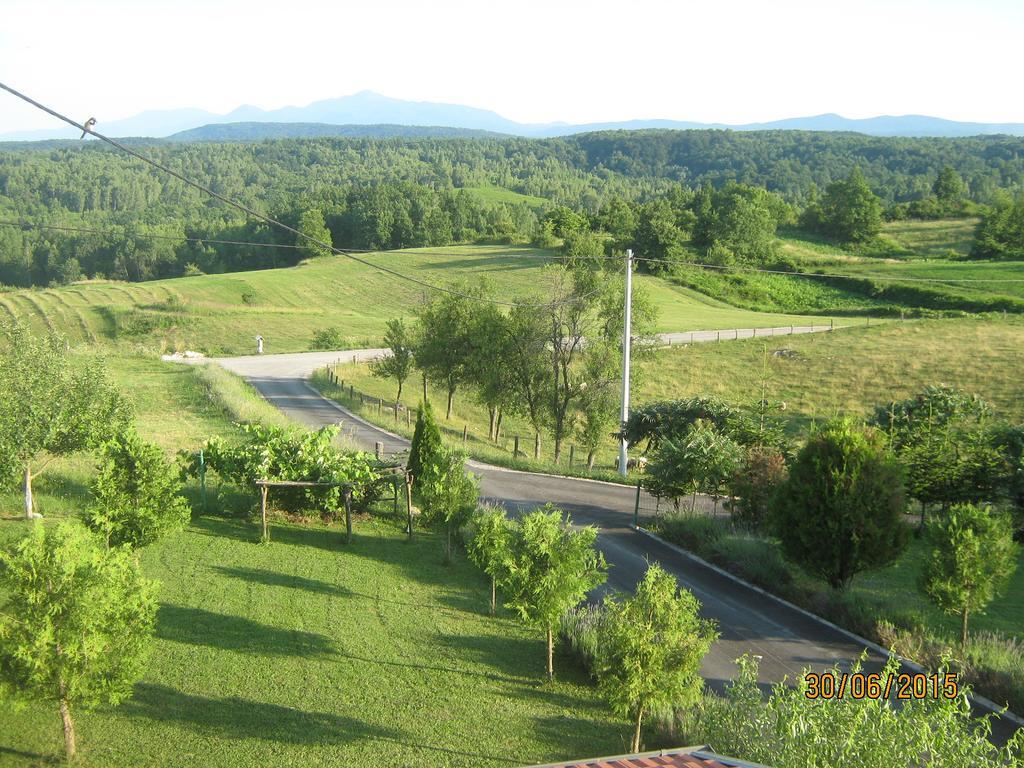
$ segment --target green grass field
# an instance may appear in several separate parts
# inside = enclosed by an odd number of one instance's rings
[[[254,335],[265,336],[267,353],[305,351],[317,330],[337,326],[350,347],[378,344],[388,319],[412,314],[429,291],[341,257],[326,257],[291,268],[181,278],[143,283],[92,282],[51,289],[0,292],[0,316],[22,317],[38,330],[59,329],[75,342],[113,344],[119,349],[173,350],[192,349],[214,354],[247,354],[254,351]],[[445,286],[457,278],[473,281],[484,278],[504,300],[523,297],[543,282],[542,271],[552,252],[510,246],[469,246],[360,255],[365,260],[433,284]],[[797,324],[808,321],[796,315],[760,314],[722,304],[654,277],[638,278],[659,309],[659,330],[669,331]]]
[[[927,221],[913,220],[888,222],[883,225],[882,234],[913,255],[926,258],[944,258],[952,255],[963,256],[969,254],[973,241],[975,228],[979,222],[979,218],[962,218]]]
[[[409,544],[394,521],[375,519],[358,522],[353,544],[346,547],[338,527],[275,524],[270,545],[260,545],[254,524],[231,519],[200,516],[188,530],[144,551],[143,570],[162,584],[155,644],[145,677],[122,706],[79,714],[79,741],[83,766],[280,766],[395,765],[488,766],[517,765],[624,751],[629,726],[614,720],[579,670],[566,659],[556,659],[557,682],[545,682],[543,638],[507,616],[488,616],[486,579],[462,557],[444,567],[440,537],[422,532]],[[4,717],[0,738],[0,765],[31,766],[45,764],[62,750],[59,718],[54,707],[36,706]]]
[[[838,414],[867,415],[878,405],[910,395],[931,384],[946,383],[983,396],[1007,418],[1020,422],[1024,417],[1024,322],[1012,316],[1005,320],[980,318],[924,320],[853,326],[831,333],[695,345],[659,351],[654,359],[639,363],[642,380],[635,393],[638,402],[701,394],[717,395],[731,402],[750,402],[759,399],[765,349],[768,354],[768,389],[771,399],[787,402],[786,416],[799,425]]]
[[[408,544],[398,522],[384,515],[357,520],[355,543],[346,548],[338,525],[274,523],[271,545],[259,545],[256,525],[242,518],[196,515],[190,528],[143,551],[144,572],[162,583],[154,653],[132,699],[121,706],[78,715],[82,766],[436,765],[441,766],[513,765],[624,751],[629,728],[613,719],[591,686],[569,660],[561,659],[558,682],[545,683],[543,638],[507,616],[487,616],[487,581],[459,554],[452,566],[442,566],[442,542],[437,535],[422,531]],[[238,434],[231,418],[282,419],[242,383],[224,373],[132,357],[111,357],[108,366],[136,404],[140,432],[169,451],[196,448],[206,437]],[[0,730],[0,766],[50,765],[63,752],[57,709],[35,704],[19,712],[3,712]],[[54,462],[36,482],[37,502],[49,521],[76,514],[86,503],[95,459],[82,455]],[[0,541],[10,541],[26,531],[19,493],[0,494]],[[253,502],[210,479],[209,506],[245,510]],[[186,491],[196,504],[199,494],[193,483]]]

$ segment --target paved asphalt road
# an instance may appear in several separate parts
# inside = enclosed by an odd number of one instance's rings
[[[631,591],[643,576],[648,562],[658,562],[701,600],[703,615],[717,621],[721,637],[705,659],[702,672],[710,685],[717,690],[737,672],[734,660],[745,653],[761,655],[760,680],[766,684],[797,677],[804,668],[825,669],[837,664],[846,669],[866,648],[837,630],[739,583],[675,550],[630,528],[635,490],[625,486],[586,480],[531,474],[470,461],[470,469],[480,477],[481,496],[503,503],[510,511],[528,509],[549,501],[571,513],[574,523],[599,526],[599,545],[611,567],[606,588]],[[312,427],[342,422],[344,433],[371,450],[376,442],[383,442],[388,454],[407,449],[407,441],[370,424],[319,394],[305,381],[313,371],[335,361],[367,360],[381,355],[382,350],[354,351],[242,357],[216,360],[220,364],[248,379],[267,400],[297,420]],[[1003,741],[1013,730],[1012,724],[1005,720],[995,725],[996,740]],[[883,660],[878,653],[869,651],[866,666],[869,671],[879,669]]]

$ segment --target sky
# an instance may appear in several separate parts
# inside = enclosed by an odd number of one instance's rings
[[[489,109],[518,122],[591,122],[656,118],[742,124],[832,112],[855,118],[889,114],[920,114],[976,122],[1024,122],[1024,100],[1020,99],[1021,43],[1024,38],[1024,0],[793,0],[611,1],[521,0],[513,3],[449,0],[290,0],[286,3],[255,0],[0,0],[0,81],[82,121],[96,115],[102,123],[148,110],[196,107],[223,114],[244,103],[270,109],[371,90],[396,98],[454,103]],[[0,133],[60,127],[53,119],[0,92]]]

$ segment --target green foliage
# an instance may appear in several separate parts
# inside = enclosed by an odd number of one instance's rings
[[[310,344],[310,349],[315,351],[322,350],[326,351],[343,349],[346,345],[346,339],[340,328],[336,326],[331,326],[316,331]]]
[[[508,598],[506,605],[528,624],[547,631],[547,672],[550,679],[553,675],[553,631],[562,614],[582,602],[591,589],[604,582],[606,566],[603,555],[596,549],[597,528],[589,526],[574,530],[563,512],[548,504],[525,515],[521,520],[512,539],[509,576],[502,586]]]
[[[646,472],[647,478],[646,487],[654,495],[673,499],[676,503],[684,495],[704,492],[715,496],[719,495],[742,461],[743,452],[741,446],[720,431],[711,423],[698,420],[682,437],[675,439],[663,439],[656,450],[652,452]]]
[[[1002,194],[995,200],[990,210],[982,216],[982,220],[977,229],[971,255],[980,258],[1011,260],[1024,260],[1024,196],[1014,199]]]
[[[384,338],[384,345],[390,350],[391,354],[371,363],[371,372],[376,376],[382,378],[393,378],[397,381],[398,387],[396,401],[400,400],[404,383],[412,372],[413,368],[413,340],[402,318],[388,320]]]
[[[877,236],[881,229],[881,203],[872,191],[859,168],[855,168],[844,181],[837,181],[828,185],[819,207],[810,207],[802,223],[806,227],[842,241],[851,242],[866,242]]]
[[[452,549],[452,534],[474,510],[478,497],[478,489],[476,479],[465,471],[465,455],[441,447],[432,460],[422,464],[422,473],[417,487],[424,514],[423,519],[429,523],[443,523],[447,531],[446,560],[450,561]]]
[[[921,579],[921,588],[942,611],[961,616],[961,648],[966,647],[969,614],[983,613],[988,604],[1003,590],[1016,569],[1018,551],[1012,537],[1012,525],[1008,515],[970,504],[960,504],[952,507],[938,520],[933,521],[927,528],[932,550]]]
[[[69,353],[66,341],[56,334],[35,335],[21,322],[6,323],[0,330],[7,337],[0,358],[0,480],[7,481],[17,472],[24,478],[26,515],[32,511],[32,480],[34,476],[32,466],[42,454],[65,455],[96,447],[123,429],[130,419],[130,410],[109,381],[104,365],[96,358],[77,360]]]
[[[965,190],[962,178],[953,167],[946,165],[940,171],[932,188],[932,192],[938,200],[946,204],[954,204],[959,202],[962,198]]]
[[[496,611],[496,585],[506,583],[509,577],[511,566],[511,545],[516,524],[508,518],[504,508],[492,506],[482,506],[477,508],[466,527],[467,531],[465,538],[467,552],[471,560],[486,574],[491,578],[491,613]]]
[[[751,443],[751,437],[757,430],[749,416],[741,410],[717,398],[708,396],[695,396],[669,401],[657,401],[632,408],[623,430],[623,435],[631,446],[637,446],[645,441],[644,451],[657,450],[664,440],[681,440],[699,422],[704,422],[715,427],[718,431],[745,445]]]
[[[850,765],[879,768],[925,765],[935,768],[960,768],[966,766],[1019,768],[1024,765],[1024,738],[1019,735],[1005,748],[995,747],[988,738],[991,729],[988,717],[974,718],[968,698],[962,695],[951,699],[941,696],[897,702],[883,697],[808,697],[809,683],[805,672],[795,687],[783,682],[774,685],[766,701],[759,686],[758,661],[746,656],[738,660],[739,676],[727,686],[725,698],[706,697],[699,707],[682,717],[681,730],[700,735],[700,740],[714,745],[717,752],[748,761],[792,768],[827,768]],[[898,661],[890,660],[881,675],[898,675]],[[830,672],[838,676],[850,672],[836,668]],[[859,663],[852,672],[861,671]]]
[[[109,547],[126,545],[134,550],[150,544],[166,534],[184,528],[190,520],[191,511],[187,500],[180,495],[181,485],[177,471],[158,446],[145,442],[133,431],[129,431],[104,444],[98,473],[91,486],[93,500],[82,516],[86,525],[100,535]]]
[[[787,470],[784,456],[775,449],[762,446],[752,446],[747,448],[740,464],[734,471],[729,483],[731,492],[735,497],[730,503],[730,509],[733,521],[746,528],[757,529],[764,527],[767,522],[769,502],[776,489],[787,478]]]
[[[251,424],[242,426],[244,442],[232,446],[220,439],[210,439],[203,449],[207,467],[228,481],[250,489],[257,480],[271,480],[345,483],[353,485],[353,500],[359,505],[365,505],[372,497],[370,486],[378,477],[371,453],[339,451],[332,443],[340,431],[338,426],[328,426],[309,432]],[[333,517],[342,507],[342,489],[338,487],[324,488],[277,488],[272,490],[272,498],[285,512],[298,513],[311,509],[326,517]],[[190,473],[198,472],[197,460],[193,454],[187,454]]]
[[[635,720],[635,730],[631,751],[640,752],[642,720],[646,713],[660,713],[691,705],[697,701],[703,689],[700,667],[703,659],[718,635],[713,622],[699,618],[700,602],[687,590],[679,588],[675,578],[656,565],[649,565],[644,578],[630,597],[605,598],[604,633],[598,645],[597,677],[599,690],[617,714]]]
[[[767,263],[775,254],[775,231],[780,222],[778,217],[788,218],[785,204],[776,196],[764,189],[730,182],[719,191],[701,190],[705,196],[696,209],[697,221],[694,231],[693,244],[704,249],[715,262],[727,264],[732,262],[732,256],[742,262]],[[715,253],[728,255],[715,258]]]
[[[11,548],[0,552],[0,590],[7,598],[0,620],[0,695],[18,700],[41,700],[58,703],[64,720],[68,758],[74,757],[75,744],[72,709],[94,707],[102,703],[115,704],[131,695],[133,686],[141,677],[156,613],[155,584],[143,578],[136,559],[126,549],[103,550],[88,532],[69,521],[49,529],[37,523],[31,533]]]
[[[471,297],[482,297],[486,292],[483,286],[471,287],[462,283],[454,284],[452,291],[438,294],[436,298],[421,307],[418,312],[419,329],[413,351],[417,367],[434,383],[445,388],[447,395],[446,418],[450,420],[454,396],[459,386],[467,379],[473,342],[472,335],[473,319],[477,304]]]
[[[433,415],[431,406],[426,401],[421,404],[418,414],[413,436],[410,445],[407,467],[413,478],[413,489],[418,498],[422,487],[422,479],[431,471],[431,467],[435,465],[444,450],[440,432]]]
[[[905,468],[908,491],[923,504],[941,504],[944,508],[953,503],[992,500],[1007,471],[1005,459],[996,445],[996,428],[989,405],[979,397],[945,385],[927,387],[914,397],[877,408],[872,422],[889,432],[889,445]]]
[[[873,429],[858,428],[850,420],[838,420],[827,424],[813,433],[790,467],[789,477],[779,487],[770,504],[769,514],[786,556],[825,581],[834,589],[844,589],[857,572],[889,564],[899,555],[906,543],[906,527],[902,520],[904,505],[903,481],[900,469],[886,451],[882,434]]]
[[[326,226],[323,213],[320,209],[305,210],[300,216],[298,230],[303,236],[297,238],[296,244],[306,258],[312,258],[326,256],[331,254],[331,234]]]

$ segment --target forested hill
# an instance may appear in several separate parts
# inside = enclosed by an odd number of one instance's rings
[[[693,188],[735,181],[768,188],[800,210],[817,191],[859,167],[872,190],[886,203],[916,200],[929,194],[940,169],[949,165],[964,180],[967,197],[984,204],[1000,189],[1024,190],[1024,138],[996,136],[965,138],[883,138],[852,134],[790,131],[744,132],[696,130],[676,131],[599,132],[552,139],[500,138],[344,138],[286,139],[255,142],[155,142],[141,150],[204,185],[298,226],[304,213],[316,212],[329,231],[336,245],[355,248],[396,248],[483,240],[520,241],[532,239],[545,208],[561,205],[592,214],[612,200],[647,201],[681,185]],[[0,284],[19,286],[69,282],[83,275],[135,280],[174,276],[197,270],[220,271],[285,265],[312,253],[210,244],[212,238],[294,247],[294,238],[251,222],[207,196],[93,139],[80,142],[0,147],[0,220],[65,228],[49,230],[0,226]]]

